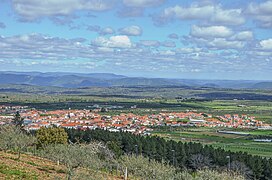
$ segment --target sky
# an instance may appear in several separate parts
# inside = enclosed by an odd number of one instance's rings
[[[29,71],[52,72],[102,73],[112,73],[130,76],[193,79],[223,79],[272,80],[272,0],[0,0],[0,71]]]

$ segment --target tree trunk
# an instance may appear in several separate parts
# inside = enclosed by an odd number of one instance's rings
[[[21,150],[19,150],[18,153],[18,161],[20,159],[21,155]]]

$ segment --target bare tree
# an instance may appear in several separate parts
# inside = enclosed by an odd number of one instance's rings
[[[193,154],[189,161],[189,163],[192,169],[197,170],[202,169],[206,167],[211,167],[212,163],[212,161],[209,157],[205,156],[204,156],[201,154],[195,154],[194,156]]]
[[[5,151],[7,150],[11,150],[17,152],[18,154],[18,159],[20,159],[21,153],[24,149],[35,144],[36,140],[36,138],[32,136],[27,134],[18,127],[16,126],[1,126],[0,129],[0,148]]]
[[[252,170],[243,163],[238,161],[233,161],[231,164],[231,170],[242,175],[247,179],[253,179],[253,174]]]
[[[121,156],[120,162],[119,162],[122,167],[127,167],[129,176],[132,175],[139,178],[148,180],[155,179],[159,180],[170,179],[188,180],[192,179],[191,175],[189,173],[185,172],[181,173],[177,173],[175,168],[166,163],[160,163],[154,160],[151,160],[140,155],[141,156],[131,155],[123,155],[125,156]]]
[[[101,169],[103,165],[102,161],[100,160],[99,156],[101,152],[101,145],[96,143],[93,143],[89,144],[64,144],[50,145],[46,147],[40,151],[40,155],[47,158],[55,161],[59,161],[66,166],[68,171],[67,172],[68,179],[72,179],[73,176],[76,169],[80,167],[80,168]]]
[[[201,170],[196,172],[194,179],[197,180],[245,180],[245,178],[239,174],[232,172],[224,172],[226,171],[220,172],[214,170],[206,169],[205,170]]]

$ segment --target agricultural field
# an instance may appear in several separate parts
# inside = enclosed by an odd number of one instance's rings
[[[238,151],[246,152],[250,154],[255,155],[266,157],[272,157],[272,142],[254,142],[253,139],[254,136],[267,136],[272,137],[272,130],[239,130],[227,129],[230,131],[234,131],[246,133],[251,134],[248,136],[232,134],[226,134],[218,133],[217,130],[221,130],[223,129],[207,128],[199,128],[186,128],[175,130],[176,129],[168,130],[157,130],[152,133],[154,135],[166,138],[166,139],[171,140],[186,142],[197,142],[201,143],[205,145],[211,145],[214,147],[232,151],[235,152],[240,152]]]

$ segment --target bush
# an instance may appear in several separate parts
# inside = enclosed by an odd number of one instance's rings
[[[67,144],[68,139],[68,135],[63,128],[56,128],[58,127],[51,128],[47,128],[43,127],[39,129],[36,134],[38,144],[38,147],[42,147],[46,146],[50,144]]]

